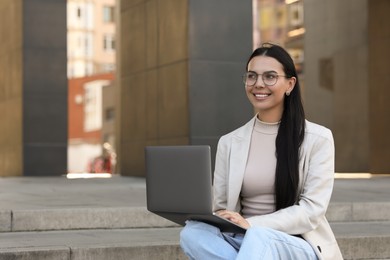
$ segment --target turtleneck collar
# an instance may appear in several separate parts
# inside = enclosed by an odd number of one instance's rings
[[[261,121],[257,116],[255,119],[254,131],[259,132],[265,134],[277,134],[280,123],[280,122],[273,123],[269,123]]]

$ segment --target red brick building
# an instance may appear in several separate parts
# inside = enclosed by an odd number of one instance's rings
[[[68,172],[83,172],[88,170],[88,165],[92,159],[102,154],[102,147],[102,111],[103,87],[111,85],[114,78],[114,73],[101,74],[79,78],[69,79],[68,98]]]

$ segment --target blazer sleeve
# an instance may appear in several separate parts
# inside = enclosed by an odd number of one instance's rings
[[[322,128],[320,133],[310,133],[306,132],[305,140],[301,148],[306,149],[301,153],[300,170],[304,173],[299,175],[303,179],[303,183],[299,190],[299,194],[297,204],[277,211],[273,213],[265,215],[251,217],[247,219],[251,226],[266,226],[290,234],[303,234],[317,228],[325,214],[332,194],[334,179],[334,143],[332,134],[330,130],[326,128]]]
[[[223,136],[220,139],[218,143],[215,162],[214,179],[213,185],[214,193],[214,211],[228,208],[227,207],[227,193],[228,179],[229,153],[229,149],[227,143],[228,143],[227,138]]]

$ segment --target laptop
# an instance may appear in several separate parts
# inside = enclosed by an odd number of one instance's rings
[[[213,202],[211,160],[211,156],[210,147],[202,145],[198,146],[186,145],[182,146],[149,146],[145,147],[146,176],[147,208],[149,211],[178,224],[184,226],[186,220],[196,220],[211,224],[218,227],[222,232],[241,233],[245,233],[246,229],[226,219],[219,216],[213,212],[212,207]]]

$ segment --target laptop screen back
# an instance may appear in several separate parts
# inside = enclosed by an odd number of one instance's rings
[[[147,207],[150,212],[164,212],[186,214],[186,213],[197,214],[207,214],[212,213],[212,180],[210,146],[149,146],[145,148],[146,173],[147,195]]]

